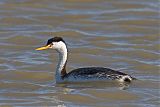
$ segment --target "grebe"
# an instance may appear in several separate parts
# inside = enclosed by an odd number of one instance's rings
[[[114,80],[116,80],[120,82],[130,82],[136,78],[131,77],[131,76],[124,73],[107,68],[101,67],[91,67],[81,68],[75,69],[68,73],[66,71],[67,58],[68,54],[67,46],[64,40],[60,37],[55,37],[50,39],[49,39],[46,45],[42,47],[35,49],[38,50],[43,50],[51,48],[51,49],[55,49],[59,54],[59,61],[56,70],[55,79],[56,77],[56,83],[71,82],[82,82],[97,81]]]

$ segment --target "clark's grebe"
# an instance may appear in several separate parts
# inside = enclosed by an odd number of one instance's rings
[[[49,39],[46,45],[42,47],[35,49],[38,50],[43,50],[51,48],[51,49],[55,49],[59,54],[59,60],[56,71],[56,81],[57,83],[68,82],[82,82],[97,81],[114,80],[116,80],[120,82],[131,82],[134,78],[129,75],[128,75],[124,73],[107,68],[101,67],[91,67],[81,68],[75,69],[68,73],[66,71],[67,58],[68,52],[66,44],[64,40],[60,37],[56,37]]]

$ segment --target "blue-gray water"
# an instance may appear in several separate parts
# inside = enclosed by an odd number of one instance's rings
[[[159,103],[159,90],[160,86],[159,69],[159,23],[158,0],[1,0],[0,3],[0,106],[47,106],[72,107],[76,106],[89,107],[158,107]],[[109,67],[129,74],[137,78],[138,80],[134,82],[128,87],[124,88],[124,87],[115,83],[103,83],[99,82],[95,83],[64,84],[60,85],[56,85],[54,80],[55,68],[58,60],[58,56],[54,50],[36,51],[34,49],[45,44],[47,40],[54,36],[60,36],[64,38],[68,45],[69,49],[69,57],[67,67],[67,71],[80,67],[89,66],[100,66]]]

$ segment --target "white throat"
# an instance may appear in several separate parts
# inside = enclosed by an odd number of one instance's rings
[[[58,64],[56,70],[56,81],[58,82],[62,81],[62,76],[65,76],[61,74],[65,73],[63,71],[65,68],[65,66],[67,62],[67,55],[68,53],[67,48],[65,44],[66,43],[60,42],[55,45],[57,45],[56,48],[57,46],[56,50],[59,54],[59,59]]]

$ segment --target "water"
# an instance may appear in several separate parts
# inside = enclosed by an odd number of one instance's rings
[[[159,103],[159,90],[160,86],[159,69],[159,23],[158,0],[100,0],[30,0],[1,0],[0,3],[0,70],[0,106],[45,106],[74,107],[74,106],[91,107],[158,107]],[[64,38],[69,48],[69,58],[67,66],[67,72],[78,67],[91,66],[103,66],[112,68],[132,75],[139,79],[128,86],[120,85],[114,82],[102,83],[102,82],[70,84],[56,84],[54,79],[55,69],[58,59],[57,53],[54,50],[38,51],[33,50],[45,44],[47,40],[54,36],[60,36]]]

